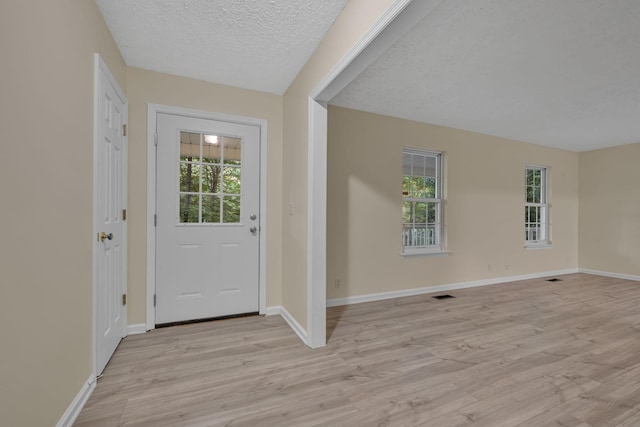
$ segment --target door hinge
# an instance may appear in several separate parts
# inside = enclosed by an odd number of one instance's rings
[[[158,146],[158,135],[156,132],[154,135],[154,145],[157,146]]]
[[[126,305],[127,301],[127,296],[126,294],[122,294],[122,304],[123,306]]]
[[[128,210],[124,209],[122,211],[122,219],[124,222],[127,218],[127,211]]]
[[[154,226],[157,226],[157,214],[154,214]]]
[[[123,136],[127,136],[127,125],[125,124],[123,124]]]
[[[156,307],[157,300],[156,295],[157,294],[154,294],[153,299],[153,306]]]

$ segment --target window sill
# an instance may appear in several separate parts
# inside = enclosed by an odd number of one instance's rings
[[[539,244],[525,245],[525,250],[539,250],[550,249],[552,248],[552,244],[550,243],[545,243],[543,244]]]
[[[428,250],[422,251],[417,250],[413,251],[409,251],[400,253],[402,257],[419,257],[424,256],[428,257],[435,256],[447,256],[451,253],[450,251],[434,250]]]

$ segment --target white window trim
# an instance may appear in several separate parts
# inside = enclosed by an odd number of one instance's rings
[[[445,256],[450,253],[444,249],[444,205],[445,201],[444,182],[444,152],[419,148],[403,147],[402,154],[412,154],[437,156],[436,167],[436,176],[437,180],[436,191],[436,198],[432,199],[421,199],[426,201],[437,202],[439,207],[436,213],[436,221],[438,225],[436,231],[438,244],[434,245],[419,247],[406,247],[402,242],[401,247],[401,256]],[[402,196],[402,202],[406,198]]]
[[[452,252],[443,250],[440,248],[435,249],[427,248],[404,248],[403,252],[400,254],[404,257],[425,256],[447,256]]]
[[[550,236],[550,209],[549,196],[550,168],[551,167],[531,164],[526,164],[525,167],[524,181],[525,185],[525,207],[540,207],[544,208],[544,221],[541,226],[545,238],[533,241],[525,240],[525,249],[548,249],[552,247]],[[527,177],[527,170],[539,170],[544,171],[541,184],[542,194],[544,198],[544,203],[529,203],[526,199]]]

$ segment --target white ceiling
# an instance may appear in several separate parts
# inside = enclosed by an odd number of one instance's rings
[[[578,151],[640,142],[640,0],[445,0],[381,56],[332,100],[331,104],[543,145]]]
[[[283,94],[306,62],[349,0],[96,0],[98,5],[127,65],[140,68],[270,93]]]
[[[407,10],[424,10],[428,15],[412,28],[367,68],[332,100],[331,104],[549,146],[578,151],[640,142],[640,0],[415,0]],[[349,0],[96,0],[126,62],[130,66],[282,95]],[[419,20],[422,15],[405,20]]]

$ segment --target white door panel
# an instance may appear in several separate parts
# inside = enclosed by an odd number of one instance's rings
[[[96,259],[97,287],[96,304],[96,349],[97,375],[102,372],[125,333],[125,308],[123,304],[123,294],[126,294],[126,252],[125,225],[123,216],[126,200],[125,178],[126,174],[126,139],[123,126],[126,121],[127,109],[126,100],[122,99],[106,74],[104,70],[100,69],[98,81],[97,118],[97,208],[97,220],[98,234],[95,240],[97,254]]]
[[[259,296],[259,127],[158,113],[157,120],[158,145],[157,153],[156,300],[156,324],[162,324],[254,312],[258,312]]]

